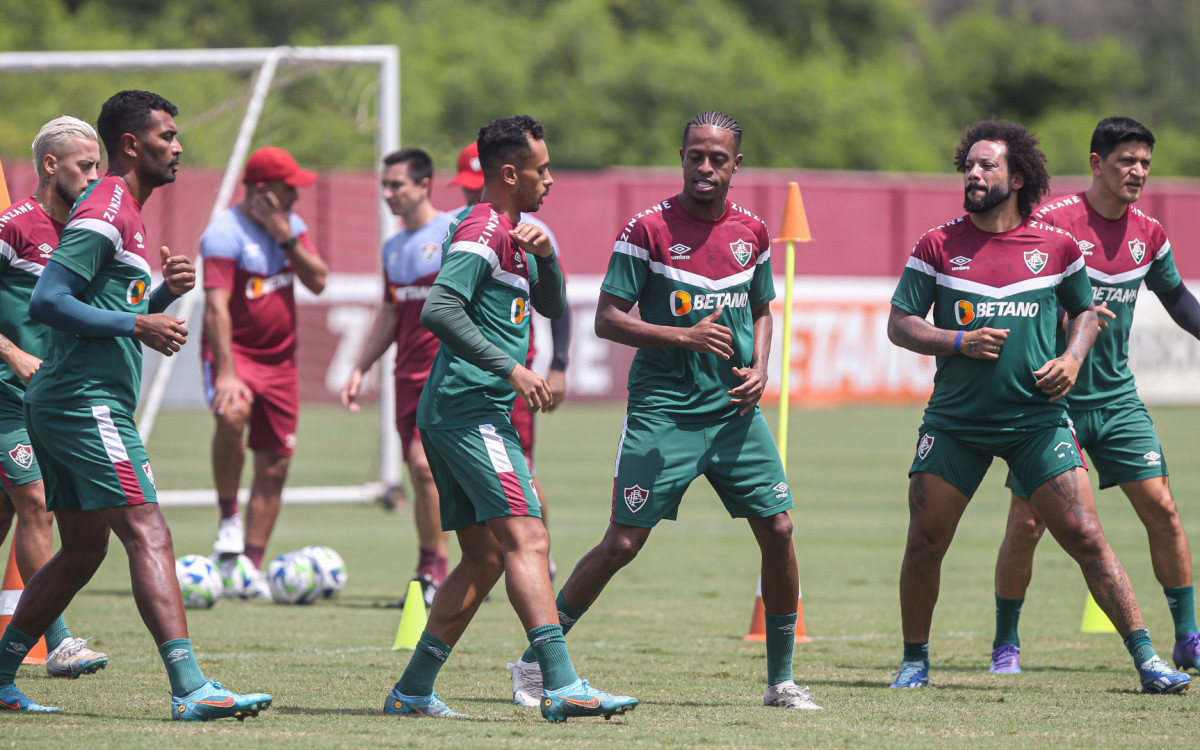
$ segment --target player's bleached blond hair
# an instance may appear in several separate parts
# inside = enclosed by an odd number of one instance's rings
[[[51,153],[59,154],[64,148],[73,147],[75,139],[98,141],[98,136],[93,127],[86,122],[72,116],[64,115],[50,121],[43,125],[32,144],[35,168],[39,176],[43,176],[44,157]]]

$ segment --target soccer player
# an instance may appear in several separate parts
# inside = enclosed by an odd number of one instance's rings
[[[202,351],[206,395],[216,421],[210,456],[221,520],[213,551],[228,563],[244,552],[258,572],[280,509],[282,494],[295,444],[299,405],[299,382],[295,359],[296,329],[293,278],[317,295],[324,290],[328,267],[311,245],[305,222],[291,211],[302,187],[314,184],[317,175],[302,169],[286,150],[268,145],[254,152],[247,161],[243,177],[245,196],[240,203],[225,210],[207,227],[200,241],[204,267],[205,304]],[[237,498],[245,458],[247,425],[249,446],[255,456],[244,531]],[[256,576],[255,597],[270,597],[262,574]]]
[[[727,198],[732,177],[742,162],[740,126],[723,112],[706,111],[690,119],[683,132],[681,192],[637,214],[618,235],[601,290],[595,324],[597,335],[638,349],[629,374],[629,405],[617,449],[611,521],[603,540],[579,561],[555,602],[565,631],[569,631],[619,570],[634,559],[659,521],[675,519],[683,494],[693,480],[704,474],[733,518],[746,518],[760,548],[767,638],[767,688],[764,705],[797,709],[819,709],[812,694],[793,683],[792,663],[799,585],[789,512],[793,502],[779,455],[758,403],[766,384],[772,327],[769,303],[774,296],[768,231],[760,219]],[[530,649],[512,666],[513,702],[527,706],[545,675],[546,664]],[[641,318],[629,312],[637,303]]]
[[[106,555],[110,528],[127,550],[134,601],[159,650],[170,681],[173,719],[195,721],[253,715],[269,706],[273,698],[264,694],[240,695],[205,677],[195,660],[175,573],[171,534],[158,507],[150,463],[133,421],[141,378],[142,344],[170,357],[187,341],[184,321],[163,313],[168,305],[194,285],[194,269],[186,256],[172,256],[165,246],[155,255],[149,249],[140,210],[155,188],[174,182],[182,148],[177,138],[176,107],[160,96],[146,91],[121,91],[104,103],[96,126],[109,157],[109,172],[80,196],[60,241],[32,293],[29,317],[53,328],[48,357],[27,389],[24,402],[26,424],[46,482],[48,508],[55,512],[61,539],[61,550],[29,580],[11,621],[0,639],[0,709],[57,712],[28,699],[13,682],[22,658],[96,571]],[[161,264],[164,283],[151,291],[150,263]]]
[[[1098,313],[1105,315],[1107,325],[1081,368],[1077,382],[1067,401],[1079,445],[1086,450],[1099,475],[1101,489],[1120,485],[1144,524],[1149,538],[1153,569],[1167,599],[1175,627],[1174,664],[1181,669],[1200,669],[1200,637],[1197,633],[1190,548],[1171,493],[1163,450],[1128,365],[1128,341],[1138,290],[1143,280],[1182,329],[1200,339],[1200,305],[1181,280],[1167,236],[1158,222],[1135,207],[1148,176],[1155,138],[1149,129],[1131,118],[1109,117],[1097,124],[1090,145],[1091,186],[1085,191],[1044,206],[1034,218],[1072,233],[1084,255]],[[995,576],[996,628],[990,672],[1019,673],[1018,619],[1031,576],[1034,550],[1046,527],[1028,499],[1027,488],[1014,481],[1006,534],[999,552]],[[1065,346],[1060,333],[1059,350]]]
[[[478,146],[485,179],[482,197],[456,227],[443,248],[443,264],[423,309],[421,323],[442,341],[418,407],[418,426],[439,494],[443,529],[456,531],[463,557],[440,587],[411,660],[385,702],[384,713],[414,716],[458,717],[433,691],[436,676],[492,586],[503,572],[508,595],[544,668],[545,690],[540,699],[542,716],[556,722],[575,716],[612,716],[635,708],[638,700],[597,691],[578,677],[569,658],[548,575],[549,534],[540,519],[539,502],[509,417],[515,392],[534,408],[545,408],[553,398],[545,379],[521,365],[527,352],[530,302],[547,317],[558,317],[566,303],[562,276],[545,231],[518,220],[522,212],[537,211],[553,182],[542,124],[528,115],[497,119],[479,130]]]
[[[358,397],[364,375],[392,343],[396,342],[395,385],[395,421],[415,498],[414,516],[420,555],[413,579],[420,582],[426,607],[431,606],[435,592],[448,573],[448,533],[441,528],[437,490],[416,425],[417,404],[439,345],[437,338],[420,324],[420,312],[442,263],[442,244],[455,216],[437,210],[430,200],[434,162],[424,150],[408,147],[384,156],[382,176],[383,197],[393,214],[402,218],[405,227],[386,241],[381,252],[385,286],[384,296],[355,365],[341,392],[342,402],[352,411],[359,411]],[[404,598],[393,604],[403,607]]]
[[[1081,365],[1097,335],[1097,317],[1081,250],[1069,233],[1030,218],[1035,205],[1049,190],[1049,177],[1035,137],[1019,124],[993,120],[971,125],[956,150],[955,167],[964,174],[964,207],[968,213],[928,232],[915,245],[893,297],[887,333],[893,343],[921,354],[937,355],[937,373],[909,474],[910,522],[900,580],[904,654],[893,688],[917,688],[929,684],[928,640],[940,583],[941,562],[953,538],[957,523],[995,455],[1003,458],[1020,485],[1032,488],[1029,500],[1064,549],[1076,560],[1096,601],[1118,627],[1146,692],[1169,693],[1187,689],[1191,678],[1169,667],[1154,651],[1126,573],[1102,532],[1087,476],[1067,421],[1064,398],[1075,385]],[[1054,348],[1058,306],[1068,314],[1066,345],[1060,355]],[[933,323],[925,319],[932,307]]]
[[[65,115],[44,124],[33,143],[34,164],[40,181],[34,195],[11,206],[0,218],[0,359],[4,364],[0,368],[0,475],[7,501],[19,519],[14,539],[17,566],[23,580],[29,580],[53,555],[53,514],[47,511],[44,482],[24,424],[23,401],[26,387],[48,352],[50,329],[29,319],[28,308],[32,290],[59,241],[74,202],[99,176],[100,153],[95,131],[87,122]],[[61,613],[46,632],[47,655],[45,664],[49,675],[74,678],[106,667],[107,655],[88,648],[86,639],[73,637]]]

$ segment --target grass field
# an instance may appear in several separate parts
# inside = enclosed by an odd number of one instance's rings
[[[582,675],[601,687],[637,695],[643,704],[627,717],[547,725],[535,710],[512,706],[505,663],[521,653],[525,637],[501,590],[485,605],[442,673],[437,689],[454,709],[471,714],[471,721],[398,721],[380,714],[384,696],[408,658],[390,649],[399,614],[378,606],[400,593],[416,558],[410,512],[389,513],[369,504],[285,507],[269,555],[315,543],[329,544],[346,557],[351,580],[342,597],[305,608],[228,601],[189,615],[191,634],[205,672],[237,689],[270,692],[276,705],[255,720],[194,726],[169,723],[166,675],[130,596],[125,557],[119,545],[68,612],[70,626],[112,657],[106,671],[71,682],[50,680],[38,669],[24,667],[18,681],[34,699],[66,709],[58,716],[4,716],[0,721],[0,746],[57,748],[80,741],[95,747],[528,747],[631,743],[652,747],[845,746],[951,746],[1164,747],[1194,733],[1200,696],[1148,696],[1136,692],[1136,675],[1118,636],[1079,633],[1085,589],[1076,567],[1049,539],[1042,545],[1023,618],[1023,675],[987,675],[993,625],[992,568],[1007,506],[1000,469],[995,467],[967,512],[947,559],[931,645],[933,689],[909,691],[886,690],[901,655],[897,583],[907,521],[904,475],[915,443],[918,408],[860,408],[792,412],[789,476],[799,504],[794,516],[806,625],[814,642],[796,647],[796,680],[812,687],[824,712],[790,712],[761,706],[766,661],[761,644],[743,644],[753,600],[758,555],[745,523],[729,521],[707,485],[692,488],[678,522],[661,525],[638,560],[618,577],[569,637],[572,658]],[[539,471],[551,500],[551,528],[561,576],[601,536],[607,520],[612,459],[621,408],[570,406],[540,421]],[[1173,636],[1169,612],[1150,568],[1144,533],[1121,494],[1109,490],[1098,497],[1105,529],[1128,569],[1158,649],[1169,656]],[[331,412],[309,417],[294,475],[299,483],[339,483],[338,475],[374,455],[362,419]],[[164,415],[150,450],[161,486],[193,486],[206,476],[209,420],[201,415]],[[1200,529],[1197,409],[1154,409],[1186,528]],[[178,555],[209,550],[215,525],[214,509],[166,509]]]

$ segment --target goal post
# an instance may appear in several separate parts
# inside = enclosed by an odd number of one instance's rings
[[[388,45],[294,47],[60,52],[0,52],[0,74],[151,71],[230,71],[253,72],[253,86],[209,214],[210,222],[230,204],[267,100],[279,70],[286,66],[372,66],[377,70],[375,151],[377,165],[384,155],[400,147],[400,59],[398,46]],[[395,354],[391,349],[379,363],[379,481],[366,482],[359,486],[285,488],[285,501],[312,502],[372,500],[400,484],[402,477],[398,438],[392,423],[395,394],[389,374]],[[147,365],[154,364],[153,373],[143,392],[138,421],[142,440],[148,440],[155,426],[177,359],[147,352]],[[203,265],[197,261],[197,289],[177,303],[177,315],[193,321],[202,307]],[[211,504],[212,496],[210,489],[160,492],[160,500],[166,504]],[[376,184],[377,248],[395,231],[396,224]]]

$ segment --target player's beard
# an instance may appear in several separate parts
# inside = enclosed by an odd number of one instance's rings
[[[984,213],[1006,202],[1011,195],[1011,189],[1008,185],[996,184],[989,188],[981,199],[973,200],[969,197],[971,190],[978,186],[969,186],[964,189],[964,209],[970,213]]]
[[[55,192],[67,207],[73,207],[80,193],[73,195],[70,187],[56,179],[53,183],[53,188]]]

